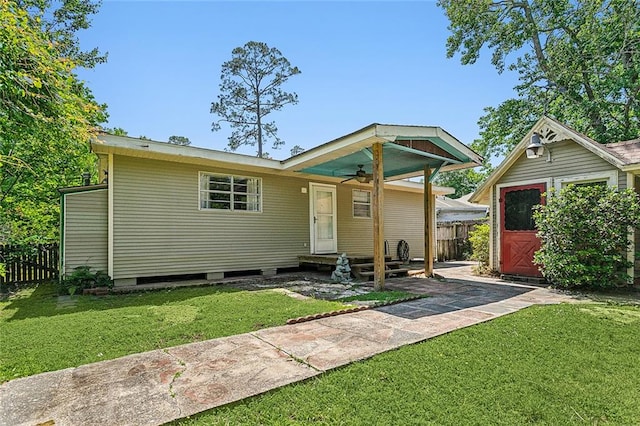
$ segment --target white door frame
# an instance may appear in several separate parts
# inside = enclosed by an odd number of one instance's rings
[[[310,235],[310,249],[311,254],[318,254],[337,253],[337,194],[336,185],[323,184],[310,182],[309,185],[309,200],[310,204],[309,213]],[[315,204],[316,194],[316,189],[320,189],[332,192],[332,219],[333,225],[332,229],[333,233],[332,237],[333,243],[332,247],[328,248],[318,247],[316,235],[316,224],[317,222]]]

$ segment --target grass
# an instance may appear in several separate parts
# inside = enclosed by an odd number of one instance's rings
[[[427,425],[489,425],[640,424],[640,364],[638,360],[638,337],[640,333],[640,306],[592,305],[573,305],[538,306],[414,345],[401,348],[323,375],[305,382],[292,385],[176,422],[175,425],[261,424],[268,425],[300,425],[309,424],[342,425]]]
[[[368,293],[346,297],[337,300],[344,302],[359,301],[372,301],[389,302],[407,298],[412,297],[416,297],[416,295],[408,292],[402,291],[373,291]]]
[[[21,291],[7,300],[0,302],[0,382],[48,371],[52,371],[150,350],[252,331],[262,328],[285,324],[287,319],[342,309],[346,306],[341,303],[311,299],[298,300],[270,290],[244,291],[222,286],[179,289],[103,297],[75,296],[67,299],[72,306],[61,305],[54,284],[47,284]]]

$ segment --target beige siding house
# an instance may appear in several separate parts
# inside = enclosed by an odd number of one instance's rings
[[[571,183],[601,182],[618,189],[633,188],[640,193],[640,140],[607,144],[600,144],[549,117],[542,117],[530,131],[471,197],[470,201],[489,205],[491,230],[490,249],[490,267],[506,275],[530,277],[541,277],[538,267],[533,264],[533,253],[540,248],[531,214],[531,206],[545,202],[543,194],[551,188],[558,190]],[[527,158],[526,149],[531,144],[534,133],[541,138],[543,153],[536,158]],[[636,277],[640,276],[640,267],[634,273]],[[634,250],[628,254],[632,260]]]
[[[425,227],[425,186],[430,194],[427,205],[432,207],[436,194],[451,193],[449,189],[399,179],[443,170],[474,166],[481,161],[477,155],[440,128],[426,127],[373,125],[284,161],[275,160],[104,134],[92,143],[92,150],[99,156],[101,185],[61,189],[63,199],[62,266],[65,275],[81,264],[106,271],[118,285],[135,285],[139,278],[203,274],[211,280],[242,271],[258,271],[271,275],[279,269],[299,266],[298,257],[311,254],[341,253],[370,255],[374,253],[374,226],[377,213],[381,221],[382,236],[393,250],[401,239],[409,242],[411,257],[425,257],[425,228],[432,234],[436,226]],[[381,148],[384,167],[380,181],[382,208],[376,212],[376,187],[371,146],[377,143]]]

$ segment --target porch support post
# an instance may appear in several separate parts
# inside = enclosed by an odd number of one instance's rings
[[[374,289],[377,291],[384,289],[385,271],[384,242],[384,219],[383,215],[384,199],[383,189],[384,185],[383,158],[383,148],[382,143],[375,143],[373,146],[373,168],[372,172],[373,178],[373,192],[372,196],[373,210],[373,226],[374,258]]]
[[[430,181],[431,173],[429,166],[425,166],[424,173],[424,243],[424,262],[425,276],[429,277],[433,276],[433,228],[434,213],[435,207],[433,197],[432,185]]]

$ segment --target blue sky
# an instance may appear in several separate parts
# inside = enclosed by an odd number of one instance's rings
[[[357,130],[371,123],[430,125],[440,126],[468,145],[478,136],[477,121],[486,106],[495,106],[512,95],[517,76],[507,73],[498,76],[487,53],[474,65],[462,66],[458,58],[446,59],[447,20],[443,11],[430,1],[395,2],[369,1],[282,2],[156,1],[104,1],[101,10],[93,19],[92,27],[79,35],[84,48],[98,47],[109,54],[107,63],[79,73],[92,90],[98,101],[108,105],[109,127],[122,127],[132,136],[144,136],[165,142],[170,135],[186,136],[197,146],[221,150],[225,148],[230,130],[210,131],[215,116],[209,112],[211,103],[217,98],[221,64],[231,58],[231,50],[251,40],[264,42],[279,49],[292,65],[298,66],[303,73],[291,78],[284,88],[298,94],[300,102],[268,116],[277,122],[280,136],[287,144],[277,151],[268,146],[264,149],[277,159],[287,158],[291,147],[298,144],[307,149]],[[247,147],[236,152],[255,155],[255,148]]]

